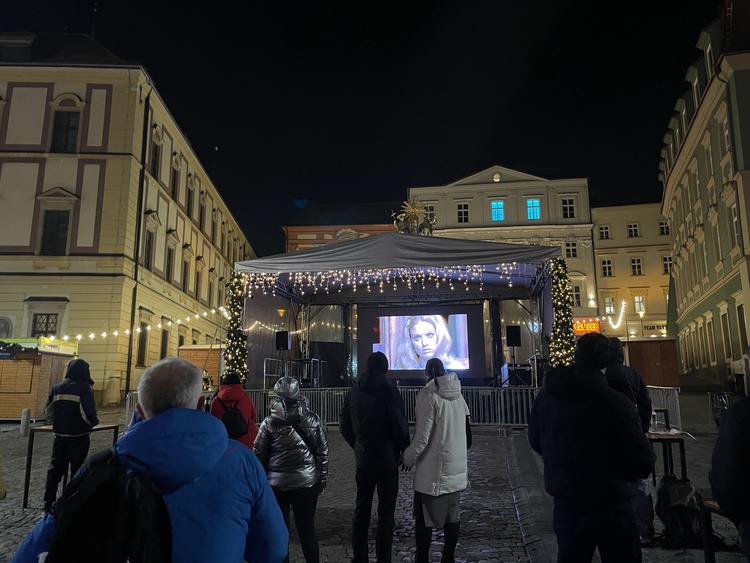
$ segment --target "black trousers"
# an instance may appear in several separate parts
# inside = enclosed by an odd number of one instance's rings
[[[357,490],[352,533],[353,563],[368,563],[368,530],[370,522],[373,498],[376,488],[378,495],[378,518],[375,542],[377,563],[392,563],[392,551],[393,533],[395,525],[394,515],[398,493],[398,467],[391,470],[385,470],[378,468],[365,468],[357,466],[355,475]]]
[[[300,540],[301,547],[306,563],[319,563],[319,546],[315,530],[315,518],[318,496],[318,487],[313,487],[284,491],[274,489],[274,493],[284,518],[287,528],[291,530],[289,515],[290,507],[293,511],[296,529]],[[289,562],[288,554],[285,563]]]
[[[603,563],[640,563],[642,559],[639,533],[636,516],[631,501],[626,501],[615,506],[600,506],[589,508],[569,505],[558,499],[554,499],[553,516],[553,528],[557,537],[558,549],[557,563],[582,563],[591,561],[597,546]]]
[[[88,454],[90,443],[90,436],[86,435],[74,437],[65,437],[56,435],[53,442],[51,462],[47,474],[44,497],[44,508],[45,512],[49,511],[56,500],[58,487],[69,466],[71,477],[75,476],[85,460]]]

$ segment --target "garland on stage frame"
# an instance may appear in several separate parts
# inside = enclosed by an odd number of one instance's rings
[[[235,272],[227,285],[227,301],[226,308],[228,323],[226,336],[227,344],[224,353],[224,360],[225,368],[223,373],[234,372],[240,375],[241,381],[245,383],[247,371],[247,347],[246,336],[243,329],[243,313],[245,298],[245,287],[243,275]]]
[[[573,329],[573,322],[571,288],[565,260],[561,258],[557,258],[550,261],[550,269],[552,277],[551,295],[554,317],[552,332],[549,343],[550,357],[550,366],[554,367],[572,364],[574,359],[575,345],[575,335]]]

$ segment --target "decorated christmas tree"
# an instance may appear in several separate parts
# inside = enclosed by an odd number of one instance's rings
[[[239,374],[244,384],[246,378],[247,364],[246,366],[247,352],[246,337],[243,330],[242,321],[245,296],[245,288],[243,276],[235,272],[227,285],[227,295],[226,312],[228,319],[228,324],[226,336],[227,344],[224,353],[224,373],[233,372]]]
[[[565,259],[559,258],[550,261],[550,268],[552,281],[551,292],[554,320],[549,346],[550,354],[550,367],[565,365],[569,365],[574,361],[575,339],[573,328],[572,301],[570,283]]]

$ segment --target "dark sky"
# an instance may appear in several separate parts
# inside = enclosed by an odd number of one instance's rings
[[[90,32],[96,4],[95,38],[123,60],[141,62],[260,257],[284,251],[281,226],[309,203],[405,200],[407,187],[447,184],[496,164],[548,178],[588,177],[593,205],[659,201],[658,158],[662,140],[677,97],[687,88],[684,78],[688,65],[701,54],[694,48],[700,31],[719,15],[720,0],[634,0],[619,3],[588,0],[324,1],[304,0],[169,2],[161,0],[4,0],[0,30]]]

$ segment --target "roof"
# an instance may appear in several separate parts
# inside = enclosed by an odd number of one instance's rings
[[[284,294],[303,302],[315,303],[360,302],[368,300],[395,301],[484,299],[500,295],[506,298],[528,298],[543,287],[547,260],[561,256],[559,247],[522,245],[395,233],[383,233],[377,235],[306,250],[275,255],[236,263],[235,271],[247,274],[249,290]]]
[[[0,65],[39,66],[57,66],[140,67],[138,63],[127,63],[112,53],[90,36],[85,34],[51,33],[34,33],[22,31],[0,33]]]

